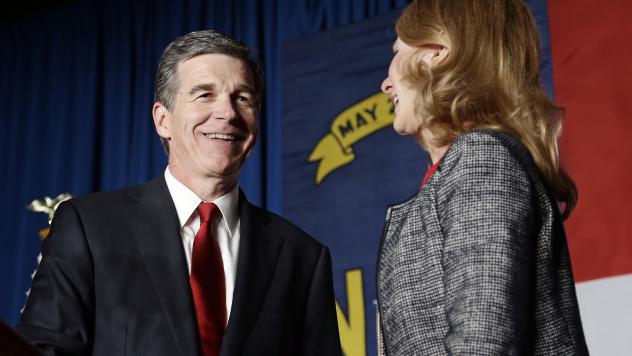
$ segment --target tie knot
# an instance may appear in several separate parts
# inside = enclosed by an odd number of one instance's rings
[[[201,220],[201,222],[207,222],[211,219],[218,209],[218,207],[213,203],[207,203],[201,202],[203,203],[200,203],[197,209],[199,215]]]

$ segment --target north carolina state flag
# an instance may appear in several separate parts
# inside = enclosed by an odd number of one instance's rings
[[[615,0],[548,0],[551,50],[555,94],[557,103],[566,109],[561,149],[563,162],[579,188],[579,205],[565,225],[571,252],[580,306],[589,348],[592,355],[632,355],[632,213],[628,206],[632,199],[632,106],[632,2]]]

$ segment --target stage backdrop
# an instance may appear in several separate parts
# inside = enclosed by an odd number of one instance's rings
[[[255,49],[266,71],[266,95],[257,147],[242,174],[241,185],[253,202],[290,217],[332,248],[342,341],[347,355],[374,355],[375,278],[374,267],[386,204],[400,201],[413,194],[427,166],[426,158],[412,140],[396,137],[390,128],[389,103],[379,93],[379,86],[386,73],[394,34],[390,25],[397,13],[375,17],[406,5],[407,0],[184,0],[40,0],[47,7],[36,13],[12,17],[7,6],[0,17],[0,36],[4,44],[0,64],[0,154],[3,159],[0,174],[0,318],[15,325],[41,245],[37,231],[47,226],[46,215],[25,210],[31,200],[66,192],[76,195],[134,185],[162,172],[166,161],[151,122],[152,76],[162,49],[177,36],[193,30],[212,28],[242,39]],[[632,37],[632,2],[589,0],[530,0],[544,39],[544,82],[567,113],[561,154],[580,189],[579,207],[566,225],[578,286],[578,294],[590,350],[593,355],[632,355],[632,214],[626,203],[632,200],[632,142],[627,138],[632,132],[632,46],[627,45]]]
[[[430,163],[413,138],[398,137],[392,129],[393,108],[387,95],[380,93],[380,84],[385,77],[392,54],[391,46],[396,37],[393,26],[399,10],[335,30],[287,42],[284,47],[283,64],[283,180],[284,214],[331,248],[333,255],[338,317],[343,350],[348,356],[375,355],[376,282],[375,267],[387,205],[400,202],[414,195]],[[630,247],[629,243],[613,240],[604,241],[607,253],[589,256],[585,252],[601,250],[593,241],[578,240],[598,237],[583,235],[571,224],[569,238],[577,280],[584,282],[577,286],[590,349],[597,355],[615,355],[632,354],[632,346],[625,336],[631,334],[632,296],[632,281],[619,278],[618,288],[600,288],[610,284],[608,280],[588,282],[593,279],[632,271],[621,267],[627,265],[613,249]],[[543,40],[542,79],[550,94],[554,95],[547,1],[535,0],[528,2],[536,16]],[[618,301],[619,315],[611,313],[615,306],[603,305],[602,300]],[[579,124],[576,117],[569,115],[567,126],[573,127]],[[585,222],[591,226],[602,226],[592,218]],[[584,206],[577,213],[590,211]]]

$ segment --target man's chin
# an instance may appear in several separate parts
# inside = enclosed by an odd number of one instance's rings
[[[243,161],[243,159],[240,161],[234,161],[226,163],[218,164],[216,163],[205,166],[206,175],[210,177],[220,178],[229,180],[233,179],[237,179],[239,176]]]

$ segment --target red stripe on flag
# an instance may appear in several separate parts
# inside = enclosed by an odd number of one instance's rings
[[[632,201],[632,130],[632,20],[628,19],[632,11],[632,2],[623,1],[573,0],[552,0],[548,3],[556,101],[566,109],[565,121],[561,145],[562,162],[576,181],[579,191],[578,207],[567,222],[566,227],[576,280],[581,281],[627,273],[632,273],[632,210],[629,206]]]

